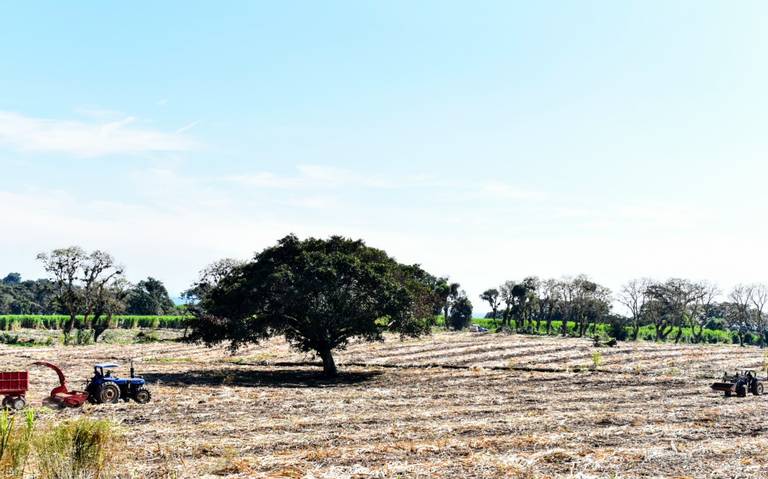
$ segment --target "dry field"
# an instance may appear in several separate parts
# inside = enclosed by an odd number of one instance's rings
[[[143,406],[130,403],[42,413],[42,422],[80,414],[107,417],[122,425],[129,446],[119,456],[124,477],[452,477],[691,477],[768,477],[768,443],[763,423],[768,397],[725,398],[709,390],[709,384],[728,367],[763,367],[765,356],[758,348],[621,343],[617,348],[593,348],[588,340],[441,332],[425,339],[401,342],[395,338],[376,344],[355,344],[336,357],[343,373],[338,382],[325,382],[308,362],[313,358],[290,352],[282,341],[251,347],[231,356],[225,348],[208,348],[171,342],[142,345],[34,348],[0,348],[5,369],[24,368],[35,359],[49,359],[62,365],[74,387],[87,380],[92,362],[138,358],[137,368],[151,383],[154,401]],[[30,401],[37,406],[56,381],[51,370],[32,366]],[[594,350],[602,354],[600,366],[592,372]]]

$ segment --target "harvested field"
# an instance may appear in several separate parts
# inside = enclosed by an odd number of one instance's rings
[[[62,365],[73,387],[87,380],[93,362],[141,358],[136,367],[151,384],[154,400],[146,406],[130,403],[42,413],[42,422],[80,414],[109,418],[124,426],[130,446],[121,460],[136,477],[535,477],[768,477],[768,443],[761,419],[768,397],[726,398],[709,390],[709,384],[727,368],[764,366],[764,352],[756,348],[638,343],[621,343],[617,348],[593,348],[589,340],[462,333],[440,333],[424,339],[401,342],[395,338],[376,344],[353,344],[336,358],[343,375],[333,383],[319,377],[319,368],[306,364],[314,358],[292,352],[279,340],[231,354],[224,348],[208,348],[171,342],[136,345],[101,345],[80,347],[0,348],[6,369],[25,368],[34,360],[49,359]],[[29,400],[38,405],[56,381],[50,370],[32,367]],[[601,352],[600,365],[593,372],[593,351]]]

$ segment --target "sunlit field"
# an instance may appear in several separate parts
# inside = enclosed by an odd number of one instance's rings
[[[27,368],[32,361],[52,358],[62,366],[72,387],[80,387],[88,378],[92,362],[114,361],[126,364],[121,373],[128,374],[127,358],[135,358],[137,371],[149,381],[153,399],[149,404],[86,405],[83,409],[43,411],[41,423],[82,415],[111,419],[124,431],[127,444],[117,457],[135,477],[696,477],[762,477],[768,474],[768,447],[759,435],[766,397],[726,398],[708,388],[726,370],[743,367],[763,368],[764,352],[754,347],[657,344],[648,342],[622,343],[616,348],[594,348],[590,340],[463,333],[439,333],[423,339],[402,342],[389,336],[384,343],[354,344],[337,356],[341,374],[337,381],[323,379],[313,357],[293,353],[281,339],[232,354],[225,348],[208,348],[169,341],[146,344],[103,344],[74,347],[0,347],[7,369]],[[32,367],[29,401],[38,407],[57,380],[49,369]]]

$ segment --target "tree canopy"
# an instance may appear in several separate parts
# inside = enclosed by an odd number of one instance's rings
[[[314,351],[322,358],[325,375],[334,376],[338,373],[331,351],[344,348],[352,337],[370,341],[381,339],[386,330],[409,336],[416,336],[428,332],[442,304],[441,298],[437,291],[440,281],[416,265],[400,264],[381,250],[366,246],[363,241],[334,236],[329,239],[299,239],[291,234],[257,254],[248,263],[231,265],[224,276],[200,298],[200,313],[193,327],[192,339],[212,344],[228,341],[234,349],[247,342],[256,342],[280,334],[300,351]]]

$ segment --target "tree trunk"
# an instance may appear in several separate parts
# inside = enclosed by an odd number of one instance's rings
[[[632,327],[632,339],[633,341],[637,341],[639,334],[639,332],[640,326],[638,322],[635,322]]]
[[[105,322],[100,322],[101,316],[99,315],[94,315],[92,328],[93,330],[93,342],[97,343],[102,334],[108,329],[111,323],[111,316],[113,315],[109,314]]]
[[[338,374],[337,368],[334,361],[331,350],[329,349],[324,349],[319,351],[323,364],[323,371],[325,376],[330,377],[336,377]]]
[[[69,318],[65,322],[63,326],[64,344],[67,345],[70,343],[71,333],[74,327],[76,320],[76,314],[71,313]]]

